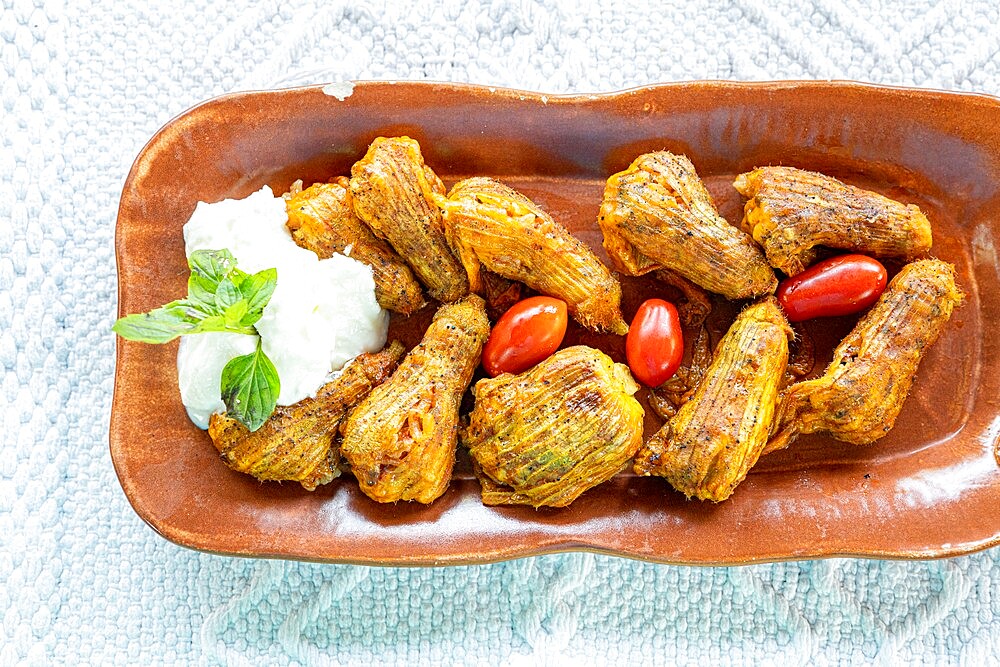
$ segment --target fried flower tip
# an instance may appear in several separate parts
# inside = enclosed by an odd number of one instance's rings
[[[581,325],[596,331],[624,334],[629,329],[620,312],[621,287],[618,281],[589,248],[528,198],[494,179],[477,177],[458,182],[447,196],[437,196],[433,199],[442,212],[445,235],[452,250],[464,266],[472,292],[486,293],[488,272],[522,283],[540,293],[565,300],[570,313]]]

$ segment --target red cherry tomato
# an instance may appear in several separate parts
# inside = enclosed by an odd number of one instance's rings
[[[684,347],[682,330],[677,309],[673,304],[660,299],[649,299],[641,304],[633,320],[626,338],[626,355],[629,366],[634,376],[643,384],[650,387],[656,387],[667,381],[678,369],[682,360]]]
[[[797,322],[818,317],[847,315],[861,311],[874,303],[885,289],[887,282],[886,268],[875,259],[859,254],[845,254],[818,262],[797,275],[782,281],[777,290],[777,297],[790,322]]]
[[[565,301],[545,296],[538,296],[525,299],[515,304],[500,317],[491,332],[482,352],[482,365],[491,378],[504,373],[519,373],[525,371],[554,353],[562,342],[567,328],[567,307]]]

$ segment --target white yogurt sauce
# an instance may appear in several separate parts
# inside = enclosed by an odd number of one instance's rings
[[[277,286],[256,327],[262,342],[262,348],[277,368],[281,386],[277,404],[290,405],[314,394],[336,372],[361,353],[378,351],[385,345],[389,317],[376,301],[371,269],[367,265],[339,254],[321,261],[313,252],[297,246],[286,229],[287,215],[284,201],[266,186],[243,200],[226,200],[213,204],[199,203],[184,229],[187,256],[199,249],[229,249],[241,270],[250,273],[273,267],[277,269]],[[258,337],[224,332],[182,336],[178,356],[178,371],[182,400],[194,424],[206,429],[210,415],[224,410],[220,389],[222,369],[231,358],[254,351]]]
[[[220,388],[222,371],[228,361],[233,357],[252,353],[256,348],[257,336],[225,332],[209,332],[201,334],[182,336],[178,356],[178,372],[181,397],[190,419],[200,428],[207,429],[211,414],[225,411],[225,406],[221,398]]]

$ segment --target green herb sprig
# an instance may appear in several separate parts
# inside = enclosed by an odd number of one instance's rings
[[[192,253],[188,261],[191,273],[188,283],[188,296],[148,312],[129,315],[116,321],[112,330],[125,339],[154,344],[166,343],[182,335],[210,332],[230,332],[253,335],[258,333],[255,327],[277,284],[277,269],[271,268],[249,275],[236,267],[236,260],[227,249],[217,250],[199,250]],[[251,431],[256,431],[273,413],[280,390],[280,381],[275,367],[263,351],[259,339],[255,352],[233,358],[223,369],[221,380],[221,394],[229,415],[241,422]]]

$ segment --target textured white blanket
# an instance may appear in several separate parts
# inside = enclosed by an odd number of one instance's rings
[[[610,3],[604,8],[547,0],[453,1],[406,8],[392,4],[286,0],[247,4],[186,0],[163,4],[4,0],[0,24],[0,405],[0,664],[291,663],[461,664],[553,662],[767,664],[896,661],[979,665],[1000,659],[1000,550],[939,562],[826,561],[711,569],[659,566],[585,554],[545,557],[489,566],[399,570],[224,558],[186,551],[158,537],[133,514],[112,471],[107,440],[114,366],[111,327],[117,307],[113,239],[118,196],[131,162],[156,128],[197,101],[228,91],[319,80],[389,78],[466,81],[554,92],[611,90],[654,82],[687,79],[845,78],[996,93],[1000,84],[1000,13],[995,2],[884,2],[878,14],[859,1],[823,0],[804,10],[799,2]]]

